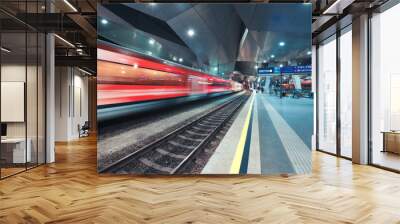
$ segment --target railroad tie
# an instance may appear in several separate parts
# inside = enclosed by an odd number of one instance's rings
[[[155,162],[150,160],[146,158],[141,158],[140,161],[144,164],[149,167],[160,171],[163,172],[169,173],[173,171],[173,168],[167,167],[165,167],[156,163]]]
[[[179,159],[185,159],[186,157],[187,156],[177,154],[170,152],[167,151],[163,149],[159,148],[157,148],[156,151],[161,154],[164,155],[174,158]]]
[[[189,149],[191,150],[195,148],[195,146],[190,146],[184,145],[180,143],[176,142],[172,140],[167,142],[169,142],[169,143],[175,146],[183,148]]]
[[[201,139],[196,139],[192,138],[182,135],[178,135],[178,137],[179,137],[186,140],[193,141],[197,141],[201,142],[203,140]]]
[[[192,135],[205,136],[209,135],[206,133],[199,133],[188,130],[186,130],[186,132]]]

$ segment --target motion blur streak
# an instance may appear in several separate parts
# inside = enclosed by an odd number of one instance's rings
[[[119,111],[124,114],[128,114],[130,109],[134,110],[138,106],[132,107],[125,107],[130,104],[143,103],[149,101],[157,101],[169,99],[179,99],[179,102],[190,101],[212,96],[216,94],[236,92],[242,90],[242,84],[229,80],[224,79],[201,72],[176,65],[167,64],[156,59],[149,59],[141,55],[121,49],[117,47],[103,44],[100,44],[98,50],[98,82],[97,88],[98,96],[99,118],[106,117],[119,117]],[[108,113],[107,116],[103,113]]]

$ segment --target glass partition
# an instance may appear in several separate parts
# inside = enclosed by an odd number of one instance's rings
[[[400,171],[400,102],[399,98],[400,92],[400,76],[398,54],[400,51],[400,34],[397,28],[400,20],[400,4],[399,4],[379,14],[374,15],[371,20],[371,31],[372,37],[371,56],[372,60],[371,64],[372,68],[371,77],[371,112],[370,116],[371,124],[371,133],[372,147],[371,162],[376,165]]]
[[[336,48],[336,36],[333,36],[319,45],[318,52],[318,112],[318,149],[324,151],[331,153],[336,153],[336,98],[337,94],[336,87]]]
[[[340,124],[340,144],[341,142],[340,151],[340,155],[348,158],[352,158],[352,34],[351,25],[342,31],[340,38]]]
[[[1,35],[1,45],[2,49],[1,64],[1,104],[0,108],[1,112],[2,135],[1,140],[1,159],[2,165],[1,171],[2,177],[11,175],[22,171],[26,169],[26,163],[30,156],[30,150],[26,151],[27,143],[26,135],[27,131],[26,120],[26,83],[27,72],[26,61],[27,56],[26,39],[26,32],[3,32]]]
[[[4,178],[11,175],[21,172],[45,162],[45,71],[44,67],[45,63],[45,35],[9,15],[0,12],[0,45],[1,49],[0,66],[0,88],[1,92],[0,103],[1,138],[0,151],[0,178]],[[30,12],[31,13],[39,12],[42,8],[43,1],[30,2],[27,6],[25,2],[20,1],[16,5],[14,0],[13,2],[1,2],[0,7],[14,8],[18,13]],[[2,22],[7,20],[7,24]]]

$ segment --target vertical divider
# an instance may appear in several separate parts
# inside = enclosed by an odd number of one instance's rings
[[[337,28],[336,35],[336,152],[337,156],[341,157],[341,90],[340,86],[341,82],[341,78],[340,49],[340,41],[341,31],[338,26]]]

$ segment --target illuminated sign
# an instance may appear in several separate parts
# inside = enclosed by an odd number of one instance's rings
[[[312,68],[311,65],[307,65],[303,66],[286,66],[281,68],[280,71],[282,73],[311,73]]]
[[[311,73],[312,71],[312,66],[310,65],[306,65],[302,66],[285,66],[281,68],[279,67],[278,67],[258,68],[258,74],[261,75],[275,74],[288,73],[293,73],[291,74],[298,73]]]
[[[280,68],[278,67],[270,67],[266,68],[259,68],[258,70],[258,74],[260,75],[275,74],[279,74],[280,72]]]

